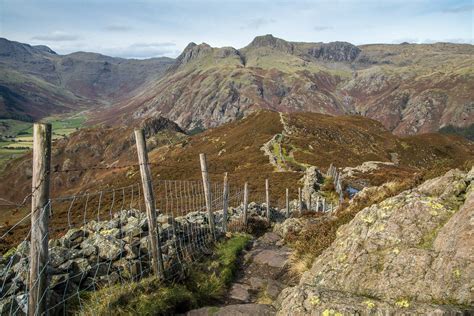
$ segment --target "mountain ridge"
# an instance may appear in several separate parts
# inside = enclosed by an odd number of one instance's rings
[[[470,65],[474,60],[474,49],[473,45],[439,44],[404,44],[356,46],[346,42],[318,43],[306,43],[290,42],[268,35],[254,38],[249,45],[238,50],[230,47],[215,48],[205,44],[190,43],[164,77],[148,86],[138,95],[120,104],[120,112],[112,109],[101,116],[103,121],[125,112],[126,119],[130,119],[129,113],[133,113],[133,120],[158,113],[174,120],[187,129],[202,129],[216,126],[243,116],[250,111],[261,108],[287,112],[306,111],[335,115],[360,114],[381,121],[386,128],[400,135],[433,132],[447,125],[466,127],[474,123],[474,92],[470,88],[474,82],[474,68]]]
[[[172,60],[166,57],[143,60],[117,58],[96,53],[84,52],[76,52],[65,55],[59,55],[48,47],[43,45],[33,46],[0,38],[0,71],[3,75],[0,79],[0,117],[27,120],[38,120],[48,115],[69,112],[74,112],[95,107],[103,108],[123,98],[140,86],[151,80],[155,80],[162,75]],[[24,99],[13,101],[14,95],[21,95]]]
[[[7,61],[0,53],[0,71],[10,74],[7,80],[0,81],[4,91],[12,91],[0,100],[0,115],[11,113],[22,118],[36,119],[55,111],[63,112],[92,108],[91,123],[112,123],[118,120],[125,123],[161,114],[188,130],[201,130],[238,119],[259,108],[286,112],[305,111],[336,115],[358,114],[381,121],[386,128],[400,135],[434,132],[446,126],[468,127],[474,123],[474,46],[466,44],[439,43],[433,44],[369,44],[357,46],[346,42],[314,43],[286,41],[269,34],[257,37],[245,47],[238,49],[231,47],[214,48],[205,43],[199,44],[191,42],[176,59],[167,58],[138,60],[114,58],[99,54],[78,52],[66,55],[56,55],[46,48],[35,48],[25,43],[23,49],[40,51],[33,58],[33,64]],[[27,95],[25,102],[16,105],[14,95]],[[50,85],[37,83],[38,76],[59,91],[52,94]],[[30,97],[22,82],[28,83],[35,97]],[[36,115],[28,117],[30,107]]]

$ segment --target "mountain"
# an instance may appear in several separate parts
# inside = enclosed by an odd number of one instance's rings
[[[257,109],[269,109],[285,112],[314,112],[333,115],[346,115],[359,114],[379,121],[389,130],[400,136],[437,131],[442,128],[469,130],[474,123],[474,46],[467,44],[438,43],[434,44],[376,44],[356,46],[347,42],[315,43],[290,42],[270,35],[257,36],[249,45],[240,49],[229,47],[216,48],[204,43],[200,44],[190,43],[176,59],[164,58],[137,60],[114,58],[93,53],[80,52],[62,56],[44,46],[36,46],[0,39],[0,117],[33,120],[56,113],[86,109],[97,109],[90,117],[92,123],[114,123],[119,119],[126,124],[159,114],[176,122],[186,130],[197,131],[239,119]]]
[[[190,43],[160,80],[147,84],[133,97],[120,103],[120,107],[114,107],[98,116],[98,120],[115,120],[118,114],[129,119],[139,119],[158,113],[172,119],[188,130],[200,130],[232,121],[260,108],[289,112],[307,111],[335,115],[358,114],[381,121],[388,130],[400,135],[433,132],[445,126],[467,127],[474,123],[474,45],[439,43],[433,44],[379,44],[356,46],[346,42],[316,43],[289,42],[269,35],[256,37],[248,46],[237,50],[231,47],[215,48],[204,43],[200,44]]]
[[[66,55],[59,55],[46,46],[33,46],[0,38],[0,118],[11,118],[23,120],[35,120],[53,114],[109,105],[127,97],[131,92],[148,82],[158,80],[173,60],[169,58],[155,58],[144,60],[139,60],[115,58],[93,53],[79,52]]]

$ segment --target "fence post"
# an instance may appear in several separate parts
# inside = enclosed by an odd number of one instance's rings
[[[320,197],[318,194],[316,202],[316,212],[320,211],[319,210],[319,205]]]
[[[298,188],[298,209],[301,216],[302,210],[302,201],[301,188]]]
[[[325,212],[326,211],[325,206],[326,206],[325,203],[325,198],[323,198],[322,201],[322,211]]]
[[[210,186],[210,182],[207,167],[207,163],[206,156],[203,152],[199,155],[200,159],[200,162],[202,174],[203,183],[206,205],[206,209],[207,209],[211,234],[214,240],[216,239],[215,230],[214,217],[212,211],[212,202]]]
[[[312,209],[312,195],[310,192],[308,198],[307,203],[307,207],[310,212]]]
[[[157,224],[156,216],[155,201],[153,190],[151,175],[148,162],[148,157],[144,132],[142,129],[134,129],[135,137],[140,168],[141,177],[146,210],[149,229],[149,238],[151,247],[152,259],[152,266],[155,273],[159,278],[164,278],[164,269],[161,246]]]
[[[266,208],[267,206],[266,213],[267,219],[270,220],[270,204],[269,187],[269,181],[267,178],[265,181],[266,200]]]
[[[286,217],[289,218],[290,214],[289,198],[289,190],[290,189],[286,188]]]
[[[33,129],[33,150],[32,183],[31,233],[30,258],[28,315],[40,315],[47,314],[47,290],[48,286],[47,282],[47,265],[49,260],[48,247],[48,227],[50,206],[49,201],[51,153],[51,124],[45,124],[35,123]]]
[[[228,175],[226,171],[224,174],[224,182],[223,187],[224,185],[223,192],[223,232],[226,233],[227,231],[228,204],[229,192],[228,179]]]
[[[248,217],[248,184],[249,183],[245,182],[244,189],[244,203],[243,218],[244,226],[247,227]]]

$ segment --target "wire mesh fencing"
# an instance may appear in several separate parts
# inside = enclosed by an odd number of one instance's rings
[[[43,293],[41,300],[47,300],[48,312],[53,315],[64,315],[73,310],[80,310],[84,303],[84,293],[98,290],[106,286],[117,284],[125,285],[153,274],[149,227],[141,184],[137,183],[125,187],[109,189],[96,192],[53,198],[42,211],[50,213],[49,222],[48,262],[45,267],[48,277],[48,290]],[[211,253],[214,239],[210,229],[210,221],[214,220],[217,235],[222,236],[225,225],[235,231],[243,230],[243,188],[230,185],[227,201],[228,206],[226,219],[224,219],[224,196],[223,183],[211,183],[211,218],[206,208],[203,181],[183,181],[161,180],[153,182],[153,188],[156,204],[156,221],[159,227],[158,236],[164,270],[164,278],[168,280],[176,280],[181,278],[192,263]],[[22,315],[27,313],[30,290],[35,289],[36,284],[30,282],[29,277],[31,224],[28,215],[9,231],[20,228],[27,231],[20,243],[2,255],[0,266],[0,313],[10,315]],[[3,237],[9,236],[9,232],[5,232]]]

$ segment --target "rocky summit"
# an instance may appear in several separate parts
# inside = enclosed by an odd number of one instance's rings
[[[440,315],[473,312],[474,298],[472,291],[474,284],[474,229],[473,225],[474,211],[474,167],[469,173],[453,169],[440,177],[429,180],[415,188],[401,193],[364,209],[357,214],[353,220],[338,230],[336,240],[314,262],[311,269],[304,274],[297,286],[286,288],[278,298],[279,315],[344,315],[419,314]]]

